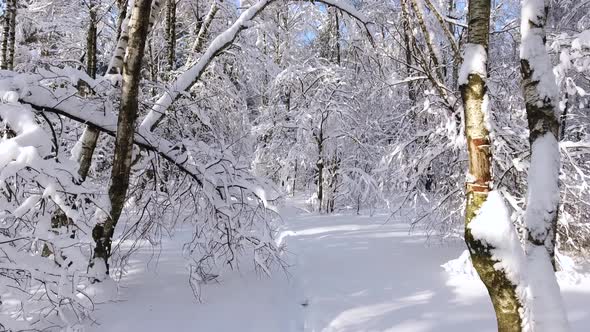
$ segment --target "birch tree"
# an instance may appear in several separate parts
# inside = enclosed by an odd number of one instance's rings
[[[557,87],[552,64],[545,45],[546,37],[545,26],[549,9],[547,0],[524,0],[522,4],[521,25],[521,48],[520,52],[521,64],[522,86],[528,122],[531,157],[528,180],[527,205],[525,215],[525,250],[530,278],[529,287],[533,295],[528,304],[531,316],[529,319],[534,331],[568,331],[568,322],[564,309],[559,288],[553,272],[556,268],[555,251],[560,193],[559,187],[560,165],[560,153],[558,143],[560,113],[558,104],[559,98],[559,91]],[[542,273],[544,277],[534,276]]]
[[[108,195],[110,202],[110,210],[106,219],[96,225],[92,232],[96,245],[94,252],[92,266],[99,264],[105,264],[105,273],[109,275],[109,267],[108,260],[111,254],[111,245],[114,232],[125,202],[131,168],[131,160],[134,142],[135,124],[139,108],[138,97],[141,65],[144,54],[147,36],[150,26],[150,13],[152,5],[152,0],[136,0],[131,11],[129,26],[129,41],[123,67],[123,78],[120,110],[119,111],[112,172]],[[99,281],[103,276],[97,275]]]
[[[86,43],[86,71],[91,78],[96,78],[97,64],[97,4],[92,0],[88,2],[89,18]],[[91,165],[94,152],[99,136],[99,131],[95,127],[87,126],[83,132],[82,136],[79,141],[79,152],[77,160],[79,164],[79,168],[78,173],[82,181],[86,180]]]
[[[545,43],[546,39],[545,26],[547,20],[548,2],[543,0],[525,0],[522,4],[522,18],[521,27],[522,39],[520,56],[523,94],[526,107],[529,131],[529,140],[531,148],[531,166],[529,170],[527,203],[527,207],[525,219],[528,243],[532,244],[531,251],[536,247],[544,247],[555,270],[555,247],[560,193],[559,189],[560,155],[558,144],[559,130],[560,126],[559,93],[550,58],[546,50]]]
[[[3,25],[2,47],[1,52],[1,69],[7,69],[12,70],[14,66],[15,44],[16,28],[17,0],[5,0],[5,7]]]
[[[495,253],[503,248],[497,246],[506,246],[506,243],[494,243],[494,239],[484,232],[474,231],[474,226],[483,216],[483,209],[488,200],[493,187],[492,166],[492,147],[489,122],[490,114],[487,81],[490,9],[490,0],[470,0],[469,7],[468,43],[465,48],[459,81],[462,99],[464,104],[465,130],[469,160],[469,173],[466,185],[465,240],[469,249],[473,265],[488,290],[496,313],[498,331],[519,331],[522,323],[519,311],[523,306],[516,293],[518,280],[511,279],[506,268],[495,268],[501,261]],[[493,226],[513,231],[511,222],[506,215],[500,215]],[[495,204],[503,205],[502,198],[496,191],[493,198]]]

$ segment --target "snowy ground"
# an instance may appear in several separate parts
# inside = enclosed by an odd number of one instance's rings
[[[426,242],[423,235],[408,232],[410,226],[397,223],[385,223],[386,216],[351,216],[343,215],[323,216],[300,214],[287,219],[281,238],[287,242],[293,264],[287,273],[277,272],[273,278],[267,278],[247,269],[226,275],[220,284],[206,285],[203,290],[202,303],[196,301],[188,285],[188,277],[181,251],[182,244],[188,240],[189,234],[181,233],[166,242],[157,261],[150,250],[140,251],[132,262],[130,271],[121,282],[119,301],[100,305],[95,316],[100,324],[90,328],[94,332],[160,331],[253,332],[333,332],[406,331],[410,332],[435,331],[496,331],[493,310],[481,281],[463,276],[451,277],[440,267],[443,263],[460,255],[464,248],[457,244],[440,244],[434,241]],[[590,319],[590,280],[582,280],[562,282],[562,289],[573,331],[587,331]]]

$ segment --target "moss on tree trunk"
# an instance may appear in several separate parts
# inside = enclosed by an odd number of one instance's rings
[[[496,314],[498,331],[505,332],[515,332],[523,330],[519,309],[523,307],[516,293],[516,285],[509,279],[504,270],[495,268],[497,260],[493,259],[492,251],[496,248],[489,246],[483,239],[476,239],[470,231],[470,223],[475,219],[486,200],[492,188],[492,155],[490,134],[486,122],[486,105],[485,101],[487,92],[486,77],[481,77],[482,73],[470,72],[467,78],[467,82],[461,82],[460,90],[464,106],[465,122],[465,129],[469,160],[469,172],[470,176],[466,184],[466,190],[465,241],[469,250],[472,262],[474,267],[487,289]],[[469,5],[469,13],[468,42],[475,47],[481,46],[487,54],[489,35],[490,0],[470,0]],[[487,62],[483,66],[487,69]]]

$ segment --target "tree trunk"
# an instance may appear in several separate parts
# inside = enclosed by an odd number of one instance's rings
[[[453,34],[449,28],[449,25],[445,21],[441,14],[432,2],[431,0],[425,0],[425,4],[429,9],[435,16],[447,38],[451,47],[453,51],[453,58],[456,59],[460,58],[461,56],[459,49]]]
[[[321,211],[323,206],[323,177],[324,165],[323,160],[321,155],[320,154],[316,163],[317,181],[317,189],[318,207],[318,211]],[[319,143],[317,147],[321,150],[322,147]]]
[[[211,6],[207,14],[201,23],[199,29],[197,36],[193,45],[193,52],[198,53],[202,51],[203,46],[209,32],[210,27],[219,9],[217,1],[214,1]],[[224,1],[221,0],[220,3]]]
[[[0,64],[0,69],[4,70],[8,70],[8,40],[10,32],[10,16],[8,12],[10,0],[7,0],[6,5],[7,10],[4,14],[3,19],[3,23],[2,44]]]
[[[87,33],[87,44],[86,51],[87,61],[86,70],[88,74],[91,78],[96,78],[97,62],[97,16],[96,11],[97,7],[94,1],[90,0],[89,3],[89,25]]]
[[[473,265],[487,289],[496,313],[498,331],[521,331],[521,318],[518,310],[523,307],[516,293],[516,286],[508,277],[504,270],[494,268],[498,261],[493,258],[491,245],[473,236],[470,225],[475,219],[486,200],[492,188],[492,159],[491,142],[488,128],[485,123],[489,105],[486,82],[487,78],[487,54],[489,38],[490,0],[470,0],[469,5],[468,43],[465,53],[465,58],[472,62],[479,56],[482,63],[476,65],[465,63],[462,72],[466,72],[466,77],[459,77],[460,90],[464,105],[465,121],[465,128],[469,159],[469,172],[470,176],[466,184],[466,193],[467,197],[465,223],[465,240],[470,253]]]
[[[154,55],[153,47],[154,41],[152,37],[148,42],[148,50],[149,66],[148,64],[149,69],[150,79],[152,83],[156,83],[158,80],[158,57]],[[154,85],[150,90],[152,96],[155,97],[157,94],[156,88]]]
[[[532,311],[533,322],[532,330],[537,331],[567,331],[569,327],[558,284],[554,273],[556,269],[555,254],[556,235],[560,197],[559,183],[560,165],[560,154],[558,142],[559,132],[559,90],[557,86],[550,57],[546,49],[546,35],[545,28],[548,12],[548,0],[524,0],[522,4],[521,31],[521,66],[522,86],[528,121],[531,159],[528,177],[527,204],[525,215],[525,251],[529,274],[540,274],[544,277],[535,276],[529,279],[529,292],[535,295],[528,299],[527,307]]]
[[[402,16],[402,25],[404,45],[405,50],[406,72],[407,77],[411,77],[413,73],[412,68],[413,59],[412,58],[412,47],[413,43],[412,41],[413,37],[410,31],[410,27],[408,7],[407,0],[401,0]],[[416,99],[416,94],[414,86],[414,82],[410,80],[407,84],[408,84],[408,97],[410,101],[412,106],[415,105]]]
[[[93,230],[93,235],[96,245],[91,265],[98,264],[105,264],[107,275],[109,271],[108,259],[111,253],[111,245],[113,234],[123,208],[129,183],[135,126],[138,110],[138,97],[141,66],[150,24],[150,14],[153,0],[136,0],[132,10],[129,28],[129,38],[128,49],[124,64],[123,73],[121,102],[118,120],[113,165],[111,176],[111,183],[108,191],[110,203],[110,214],[106,219],[96,225]]]
[[[176,47],[176,0],[167,0],[166,17],[166,29],[167,51],[167,62],[168,70],[171,71],[175,69],[175,63],[176,57],[175,53]]]
[[[548,253],[552,264],[555,269],[555,246],[559,204],[559,171],[560,167],[558,142],[560,124],[559,123],[558,91],[549,56],[546,50],[545,42],[546,38],[545,27],[548,11],[547,2],[543,0],[525,0],[522,6],[532,12],[526,15],[523,8],[522,38],[521,57],[521,67],[522,85],[530,134],[529,138],[531,149],[531,165],[529,172],[528,194],[525,221],[528,242],[535,246],[544,246]],[[543,179],[532,176],[543,173]],[[545,8],[538,8],[539,3],[545,4]]]
[[[335,59],[337,64],[341,66],[341,55],[340,38],[341,40],[340,31],[340,22],[337,8],[332,8],[334,12],[334,16],[335,22],[334,28],[335,44],[334,42],[335,48]]]
[[[129,39],[130,17],[131,13],[127,8],[126,12],[127,16],[122,20],[120,28],[120,35],[113,56],[112,56],[107,70],[107,74],[115,75],[122,74],[124,58],[127,50]],[[148,22],[148,34],[155,22],[158,14],[161,8],[161,0],[153,0],[151,11]]]
[[[93,155],[99,135],[99,130],[92,126],[87,126],[84,131],[78,143],[80,147],[78,158],[79,167],[78,172],[81,180],[85,181],[91,165]],[[92,78],[96,78],[97,64],[97,26],[96,3],[92,1],[90,2],[89,15],[90,19],[87,34],[87,45],[86,49],[87,59],[87,73]]]
[[[6,0],[6,12],[4,13],[3,30],[3,34],[1,56],[1,60],[0,69],[8,70],[12,70],[14,66],[15,38],[16,14],[17,0]]]
[[[570,98],[572,97],[566,91],[565,96],[565,106],[563,111],[560,117],[560,121],[559,140],[562,141],[565,139],[565,131],[567,128],[567,119],[571,104]]]
[[[217,2],[218,1],[214,1],[211,6],[208,13],[202,23],[192,48],[193,52],[193,56],[189,56],[189,61],[186,62],[191,62],[194,58],[195,54],[201,52],[203,46],[211,25],[219,9]]]
[[[125,0],[125,11],[121,7],[119,18],[119,20],[121,23],[118,29],[118,36],[117,44],[108,66],[107,73],[112,75],[121,73],[124,58],[129,38],[128,33],[129,21],[131,13],[128,9]],[[120,19],[124,13],[125,14],[124,18]]]
[[[323,130],[322,125],[320,125],[319,134],[315,137],[318,149],[318,158],[316,162],[317,184],[318,211],[321,211],[323,206],[323,174],[324,170],[323,149],[324,140],[323,137]],[[323,125],[323,120],[322,123]]]
[[[299,160],[295,159],[294,171],[292,183],[292,197],[294,197],[296,193],[296,183],[298,167],[298,161]]]
[[[8,10],[8,15],[9,13],[11,22],[10,31],[8,43],[8,69],[13,71],[14,67],[15,45],[15,30],[16,24],[17,4],[17,0],[8,0],[8,3],[12,4]]]
[[[121,73],[123,63],[122,60],[126,50],[128,41],[128,35],[129,17],[125,17],[132,14],[127,10],[128,0],[119,0],[120,12],[118,21],[120,24],[118,27],[118,42],[115,50],[112,56],[107,73],[112,74]],[[92,162],[92,158],[97,144],[100,133],[98,129],[92,126],[87,126],[78,142],[80,146],[80,153],[78,157],[79,168],[78,172],[83,182],[86,179]],[[89,27],[87,39],[87,52],[88,56],[87,63],[87,72],[92,78],[96,78],[97,62],[97,58],[96,54],[97,50],[97,28],[96,5],[91,1]],[[152,2],[148,34],[155,21],[157,12],[159,12],[161,0]]]
[[[117,33],[116,40],[118,41],[121,36],[123,28],[124,30],[123,23],[127,16],[127,12],[128,0],[117,0],[117,3],[119,11],[117,18]]]
[[[78,143],[80,146],[80,150],[78,158],[79,167],[78,172],[81,180],[85,181],[88,175],[89,171],[92,161],[93,154],[96,147],[100,132],[95,126],[88,125],[85,129]]]
[[[438,78],[439,82],[444,83],[444,77],[441,70],[440,62],[438,58],[438,53],[435,48],[431,38],[429,30],[424,19],[424,15],[420,4],[415,0],[409,0],[412,7],[416,16],[417,20],[423,34],[425,44],[426,44],[433,66],[433,70]]]

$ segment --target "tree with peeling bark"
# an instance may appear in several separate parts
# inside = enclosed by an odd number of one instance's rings
[[[213,281],[222,281],[228,270],[247,267],[267,276],[288,265],[277,207],[292,195],[304,209],[327,213],[372,215],[385,209],[435,239],[464,238],[469,250],[462,255],[461,268],[472,277],[477,272],[489,292],[499,331],[566,331],[567,325],[552,267],[568,269],[566,254],[577,258],[590,246],[590,207],[584,198],[590,193],[587,118],[588,64],[590,45],[587,4],[569,0],[550,2],[547,14],[545,1],[523,1],[522,36],[518,32],[519,0],[495,2],[487,0],[455,1],[410,0],[316,1],[250,0],[114,0],[30,0],[18,3],[18,19],[2,10],[3,33],[0,57],[0,185],[0,326],[8,330],[77,330],[102,319],[93,315],[94,302],[126,274],[138,249],[161,250],[168,234],[186,233],[188,239],[182,248],[187,285],[197,298],[209,295],[201,290]],[[12,323],[1,319],[13,302]],[[16,298],[4,294],[4,288],[26,295]]]
[[[529,170],[529,192],[525,217],[525,240],[524,253],[515,234],[511,220],[497,211],[491,210],[490,206],[495,206],[496,210],[505,210],[503,199],[498,191],[493,191],[492,162],[492,146],[490,136],[490,108],[486,85],[489,31],[490,1],[469,2],[469,25],[468,40],[460,75],[460,87],[465,109],[465,123],[469,160],[469,173],[466,189],[467,195],[465,237],[473,265],[487,288],[495,309],[499,331],[520,331],[530,329],[537,331],[566,331],[568,327],[557,283],[551,265],[554,252],[558,202],[559,151],[557,144],[558,117],[552,100],[556,100],[555,80],[545,48],[544,26],[547,10],[542,1],[524,1],[522,11],[522,30],[521,61],[524,95],[531,137],[531,166]],[[551,135],[547,142],[542,136],[538,142],[539,136]],[[498,234],[498,228],[507,230]],[[535,77],[534,68],[539,71]]]
[[[465,127],[469,160],[469,173],[466,185],[465,240],[470,252],[473,265],[487,289],[495,309],[498,327],[498,331],[519,331],[522,323],[519,311],[523,305],[515,292],[519,281],[511,280],[506,269],[499,269],[495,267],[499,262],[498,258],[494,256],[494,251],[498,250],[490,239],[474,235],[472,229],[472,223],[482,212],[482,208],[488,199],[489,194],[493,188],[492,164],[493,156],[489,122],[490,105],[487,87],[490,9],[490,0],[470,0],[469,5],[469,13],[468,42],[465,47],[463,62],[459,79],[460,89],[464,107]],[[498,223],[507,222],[498,217]]]

